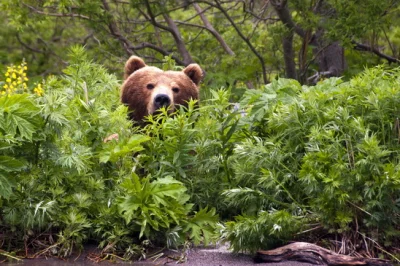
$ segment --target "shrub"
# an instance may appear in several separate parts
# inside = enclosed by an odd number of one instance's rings
[[[399,187],[399,128],[400,96],[399,83],[400,69],[386,70],[382,66],[368,70],[347,82],[334,78],[323,81],[313,87],[301,86],[295,81],[282,79],[274,81],[262,90],[246,92],[240,105],[251,107],[243,121],[250,128],[248,137],[235,145],[234,152],[230,159],[235,179],[239,187],[228,190],[224,193],[230,205],[241,207],[249,216],[236,218],[234,222],[227,222],[224,234],[232,242],[235,250],[255,250],[259,248],[269,248],[271,240],[288,240],[294,238],[293,233],[319,225],[326,229],[328,233],[338,234],[355,247],[360,239],[363,247],[368,250],[370,245],[380,248],[393,246],[398,241],[399,205],[398,191]],[[288,217],[277,220],[274,214],[283,213]],[[279,231],[270,229],[279,227]],[[244,240],[245,235],[250,237]]]
[[[148,240],[161,245],[180,246],[186,241],[207,243],[212,238],[217,219],[214,209],[194,209],[184,184],[175,179],[177,171],[164,176],[148,174],[138,176],[134,171],[140,167],[138,158],[152,155],[157,150],[150,150],[152,139],[157,143],[158,136],[144,134],[127,119],[127,108],[119,104],[119,83],[115,76],[108,74],[104,68],[89,61],[82,48],[74,47],[71,51],[70,65],[64,70],[64,76],[49,76],[41,86],[33,86],[0,94],[0,192],[2,240],[10,249],[25,246],[25,250],[36,252],[35,257],[50,251],[52,255],[69,256],[75,248],[82,248],[84,243],[90,239],[98,242],[105,253],[124,254],[127,259],[142,254],[138,245]],[[103,139],[114,133],[119,133],[119,140],[103,143]]]
[[[295,80],[278,79],[258,90],[246,90],[239,103],[231,103],[229,90],[205,91],[210,99],[202,99],[199,109],[193,100],[187,108],[179,108],[172,117],[164,110],[157,116],[148,116],[145,128],[134,126],[127,118],[127,108],[119,104],[118,80],[99,65],[91,63],[85,56],[83,49],[75,47],[71,51],[70,65],[64,71],[64,76],[50,77],[34,89],[27,85],[0,94],[0,181],[1,227],[8,247],[22,247],[37,251],[36,256],[51,251],[61,256],[68,256],[75,247],[81,248],[89,238],[98,242],[104,254],[122,254],[126,259],[141,255],[143,250],[142,244],[151,242],[169,247],[182,245],[187,241],[206,244],[216,239],[218,215],[226,222],[218,227],[223,239],[228,240],[235,251],[252,251],[274,247],[297,238],[319,239],[317,233],[311,236],[302,233],[320,229],[328,239],[333,236],[347,243],[350,247],[367,250],[372,254],[399,244],[399,145],[400,141],[399,94],[400,69],[388,70],[382,67],[370,69],[346,82],[336,78],[327,79],[314,86],[302,86]],[[103,143],[103,139],[117,132],[120,140]],[[47,247],[39,246],[38,237]],[[165,65],[174,66],[169,58]]]

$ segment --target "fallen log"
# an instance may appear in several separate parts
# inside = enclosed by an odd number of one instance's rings
[[[256,253],[254,260],[256,263],[269,262],[297,261],[310,263],[316,265],[328,265],[330,266],[349,265],[384,266],[391,266],[390,261],[379,259],[375,259],[356,257],[346,255],[338,254],[332,251],[310,243],[302,242],[295,242],[282,247],[267,251],[261,250]]]

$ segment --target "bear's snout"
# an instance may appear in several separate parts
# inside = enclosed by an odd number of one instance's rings
[[[154,103],[155,109],[159,109],[163,107],[167,107],[170,106],[171,102],[171,100],[169,96],[165,94],[158,94],[154,99]]]

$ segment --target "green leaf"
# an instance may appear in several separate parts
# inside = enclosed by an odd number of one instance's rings
[[[134,153],[142,151],[144,148],[142,144],[150,140],[150,137],[143,135],[135,134],[126,141],[119,139],[118,142],[111,141],[103,145],[105,146],[104,150],[99,153],[99,160],[101,163],[105,163],[109,161],[112,162],[116,162],[121,158],[129,154],[133,155]]]
[[[184,228],[184,232],[189,232],[190,239],[197,245],[202,242],[206,247],[210,242],[211,240],[215,238],[216,234],[216,226],[219,219],[218,215],[216,215],[216,210],[212,207],[209,211],[207,207],[195,213],[195,215],[191,218],[190,218]]]
[[[12,134],[14,136],[18,134],[23,138],[28,140],[32,140],[32,136],[38,128],[39,122],[41,118],[37,115],[39,110],[37,106],[28,98],[30,96],[27,94],[17,94],[13,95],[9,95],[0,97],[0,117],[2,117],[3,123],[2,127],[8,134]]]
[[[11,175],[6,174],[4,171],[0,170],[0,199],[1,201],[1,197],[8,199],[12,194],[12,188],[16,185],[14,180],[9,176]],[[1,161],[0,163],[1,165]]]

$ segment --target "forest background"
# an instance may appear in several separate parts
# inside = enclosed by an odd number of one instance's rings
[[[49,255],[66,256],[89,241],[97,242],[101,248],[100,258],[118,256],[128,259],[143,256],[149,245],[179,247],[222,239],[228,240],[235,251],[252,251],[269,248],[297,239],[315,242],[345,254],[399,260],[399,146],[400,138],[399,107],[399,75],[400,19],[399,2],[395,0],[374,1],[323,0],[183,1],[108,0],[96,1],[51,0],[35,1],[0,0],[0,74],[0,226],[2,230],[0,252],[4,258],[31,257]],[[187,110],[181,110],[172,118],[165,115],[150,118],[146,128],[133,127],[126,119],[126,108],[118,103],[123,64],[133,54],[140,56],[150,65],[177,70],[193,62],[199,63],[206,73],[201,89],[201,108],[195,111],[193,102]],[[103,143],[103,139],[113,133],[119,133],[119,142]]]

